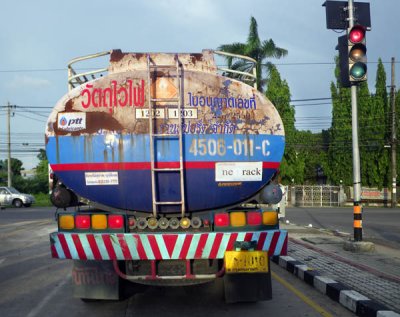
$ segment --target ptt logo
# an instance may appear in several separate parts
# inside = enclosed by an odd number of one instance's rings
[[[77,131],[86,129],[86,113],[61,113],[63,114],[58,114],[58,129],[68,131]]]

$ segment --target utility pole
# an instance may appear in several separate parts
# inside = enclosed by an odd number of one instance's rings
[[[354,225],[353,224],[354,232],[354,241],[358,242],[362,240],[362,217],[361,194],[361,187],[360,164],[359,145],[358,132],[357,93],[357,85],[353,84],[351,86],[351,97],[352,119],[352,145],[353,167],[353,179],[354,199],[353,203]],[[353,28],[354,24],[354,11],[353,0],[348,0],[349,29]]]
[[[392,171],[392,205],[391,203],[392,208],[396,208],[397,204],[397,195],[396,191],[397,181],[397,162],[396,153],[397,149],[396,126],[396,120],[395,97],[395,59],[396,58],[392,57],[391,62],[391,104],[392,122],[391,129],[392,127],[391,142],[391,149]]]
[[[7,120],[8,138],[8,180],[8,187],[11,187],[12,185],[12,181],[11,162],[11,131],[10,124],[11,110],[11,106],[9,102],[8,101],[7,108]]]

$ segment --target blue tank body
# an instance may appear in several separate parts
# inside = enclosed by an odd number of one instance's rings
[[[143,64],[142,55],[128,54],[111,59],[111,66],[120,65],[106,76],[85,83],[73,89],[58,102],[49,118],[46,131],[46,147],[48,159],[53,170],[66,186],[81,196],[98,203],[114,208],[147,212],[153,212],[154,200],[159,202],[178,201],[182,199],[181,172],[183,179],[185,210],[192,212],[215,209],[239,203],[251,197],[265,186],[278,169],[284,152],[285,137],[282,121],[274,106],[257,90],[241,82],[219,75],[211,69],[196,69],[183,65],[183,71],[176,77],[176,72],[169,70],[149,72]],[[166,213],[180,211],[180,206],[166,205],[160,210]],[[139,66],[130,68],[129,58]],[[150,108],[154,119],[150,122]],[[179,144],[181,131],[182,151]],[[179,109],[181,109],[181,120],[179,123]]]

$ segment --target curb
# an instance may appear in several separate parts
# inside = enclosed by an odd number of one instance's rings
[[[360,317],[400,317],[400,314],[393,311],[384,305],[368,298],[344,284],[322,275],[319,271],[311,269],[305,264],[289,256],[273,256],[272,261],[315,288],[322,293],[351,311]]]

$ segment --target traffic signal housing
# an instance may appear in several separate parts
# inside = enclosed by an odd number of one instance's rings
[[[367,61],[366,34],[366,28],[361,25],[354,25],[353,27],[349,28],[347,33],[348,43],[348,71],[349,79],[350,83],[355,84],[366,81],[367,79]]]
[[[339,79],[342,87],[347,88],[367,80],[367,59],[366,55],[367,51],[366,44],[366,28],[361,25],[356,25],[347,30],[347,34],[339,37],[338,40],[338,44],[336,48],[339,52],[339,66],[340,74]]]
[[[338,45],[336,48],[339,52],[339,80],[341,84],[342,87],[347,88],[351,87],[351,83],[349,79],[349,66],[348,45],[348,37],[347,35],[343,35],[338,38]]]

